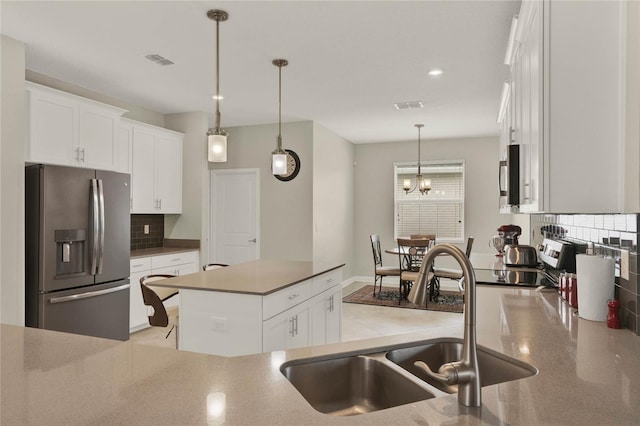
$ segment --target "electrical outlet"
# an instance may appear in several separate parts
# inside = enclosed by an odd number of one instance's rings
[[[227,329],[227,319],[224,317],[212,317],[214,316],[210,317],[211,322],[212,330],[217,331],[226,331]]]
[[[150,232],[150,226],[148,225],[144,225],[144,234],[149,234]]]
[[[629,251],[627,250],[620,250],[621,258],[620,257],[621,278],[626,279],[624,280],[629,280]]]

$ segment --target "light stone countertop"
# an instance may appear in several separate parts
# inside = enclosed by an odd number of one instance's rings
[[[425,425],[478,424],[499,425],[637,425],[640,420],[640,338],[626,329],[608,329],[604,323],[581,320],[554,292],[504,287],[478,287],[478,344],[529,363],[540,369],[537,376],[482,388],[483,405],[479,408],[459,407],[456,395],[418,402],[367,414],[345,418],[326,415],[315,411],[280,373],[279,368],[285,360],[374,348],[444,336],[461,337],[462,327],[425,327],[424,331],[375,339],[232,358],[184,352],[136,344],[7,325],[1,325],[1,408],[0,421],[1,425],[70,425],[74,424],[173,425]]]
[[[142,249],[131,251],[130,256],[131,259],[169,254],[198,251],[200,248],[176,247],[158,247],[154,248]]]
[[[258,260],[232,265],[227,267],[206,271],[201,271],[191,274],[183,275],[154,282],[153,286],[198,290],[216,291],[260,295],[266,295],[324,273],[344,266],[344,264],[333,264],[329,265],[305,261],[272,260],[262,259]]]

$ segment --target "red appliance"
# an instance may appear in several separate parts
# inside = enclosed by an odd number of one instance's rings
[[[518,238],[521,234],[522,231],[520,226],[515,225],[501,225],[497,230],[502,237],[503,235],[505,245],[509,244],[514,245],[518,245]]]

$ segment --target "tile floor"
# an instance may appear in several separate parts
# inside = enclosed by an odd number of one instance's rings
[[[348,341],[359,340],[391,335],[413,332],[427,327],[463,326],[463,314],[454,313],[365,305],[349,303],[342,303],[342,341]],[[132,334],[129,339],[135,343],[170,348],[175,348],[175,329],[168,338],[164,339],[170,327],[165,328],[151,327]],[[343,289],[343,296],[355,291],[367,283],[354,282]],[[177,314],[177,307],[169,311],[170,323],[175,323],[175,318]],[[443,282],[443,288],[447,288]]]

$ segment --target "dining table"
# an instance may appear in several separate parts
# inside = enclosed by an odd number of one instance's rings
[[[404,260],[399,259],[400,265],[404,263],[404,267],[401,266],[401,270],[417,273],[421,267],[422,259],[428,250],[436,240],[431,240],[430,247],[414,247],[401,245],[385,249],[385,253],[394,255],[411,257],[414,259]],[[423,305],[427,304],[429,300],[434,300],[438,295],[438,289],[431,287],[433,273],[431,270],[426,279],[417,283],[418,275],[413,283],[409,288],[405,295],[406,299],[412,303]],[[411,267],[406,266],[411,263]]]

